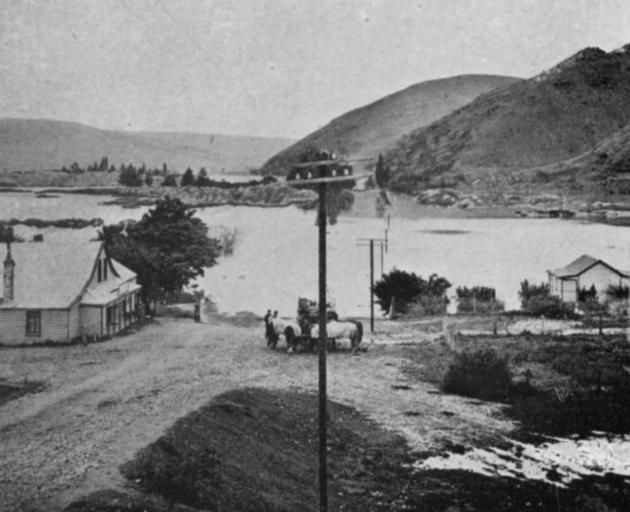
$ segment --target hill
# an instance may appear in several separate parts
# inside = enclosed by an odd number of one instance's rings
[[[143,162],[149,167],[161,168],[164,162],[170,169],[182,171],[189,166],[196,170],[203,166],[211,173],[226,172],[241,172],[261,165],[268,158],[291,143],[291,139],[190,133],[146,132],[131,132],[104,130],[76,123],[41,119],[5,119],[0,119],[0,168],[9,171],[42,170],[69,167],[75,162],[84,167],[107,156],[110,163],[118,167],[122,163],[140,166]]]
[[[435,187],[461,189],[503,189],[507,186],[525,184],[530,192],[537,190],[538,185],[547,190],[555,191],[554,177],[558,174],[569,184],[577,179],[593,182],[594,176],[586,176],[592,163],[589,154],[606,138],[612,136],[618,149],[621,135],[615,137],[630,121],[630,45],[609,53],[597,48],[585,49],[551,69],[531,79],[517,82],[479,97],[467,105],[426,127],[414,131],[399,140],[386,154],[386,161],[393,171],[392,190],[415,191]],[[576,189],[584,188],[584,183],[578,183]],[[612,161],[615,155],[607,155]]]
[[[267,173],[284,174],[301,153],[312,147],[325,148],[354,157],[375,156],[403,135],[417,128],[427,125],[469,102],[482,93],[517,82],[519,79],[501,76],[483,75],[463,75],[455,77],[419,83],[385,97],[377,101],[344,114],[289,147],[273,157],[266,163],[263,169]]]

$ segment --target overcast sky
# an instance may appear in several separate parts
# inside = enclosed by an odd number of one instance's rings
[[[75,121],[103,128],[218,133],[302,137],[338,115],[418,82],[470,72],[530,77],[587,46],[598,46],[608,51],[630,42],[630,6],[627,0],[335,0],[0,0],[0,117],[35,117]]]

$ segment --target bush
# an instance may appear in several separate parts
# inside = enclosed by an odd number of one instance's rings
[[[527,313],[534,316],[544,316],[545,318],[552,319],[571,318],[575,316],[572,306],[561,301],[559,297],[544,295],[537,296],[534,296],[527,300],[524,305],[523,310]]]
[[[448,303],[445,293],[451,284],[444,278],[433,273],[427,281],[414,273],[394,269],[375,284],[374,293],[377,297],[383,311],[389,311],[393,300],[396,311],[406,313],[410,304],[415,303],[426,314],[437,314],[427,312],[439,309],[440,313]]]
[[[607,288],[605,292],[606,296],[610,299],[617,300],[624,300],[629,298],[629,287],[621,285],[616,285],[611,284]]]
[[[521,284],[519,295],[521,299],[521,308],[525,313],[535,316],[543,316],[550,319],[570,318],[575,316],[572,305],[564,303],[559,297],[550,295],[548,284],[542,283],[539,285],[532,285],[525,279]]]
[[[544,296],[545,297],[549,296],[549,287],[547,283],[542,283],[539,285],[534,285],[529,283],[528,280],[525,280],[520,283],[521,288],[519,292],[519,296],[521,300],[521,306],[523,310],[526,310],[527,303],[529,299],[536,297]]]
[[[471,288],[463,287],[456,288],[457,302],[457,312],[467,314],[471,313],[476,314],[490,314],[504,310],[504,304],[496,299],[496,293],[494,288],[480,286],[476,286]]]
[[[502,358],[492,349],[472,352],[466,352],[456,355],[454,361],[450,364],[442,384],[442,390],[446,392],[486,400],[504,400],[508,396],[512,382],[511,374],[509,368],[507,358]]]

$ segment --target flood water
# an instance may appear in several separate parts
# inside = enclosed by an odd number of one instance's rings
[[[556,219],[464,219],[442,218],[406,219],[392,218],[387,234],[388,250],[382,252],[376,245],[374,257],[376,280],[381,275],[381,260],[385,273],[395,267],[418,273],[426,278],[433,272],[445,277],[453,284],[448,295],[454,295],[455,287],[479,285],[494,287],[508,309],[519,308],[518,291],[522,279],[538,283],[547,280],[546,270],[564,266],[583,254],[589,254],[621,269],[630,269],[630,228]],[[268,309],[278,309],[282,315],[293,316],[300,296],[316,298],[318,281],[317,236],[314,211],[304,212],[295,207],[279,208],[237,207],[198,208],[198,214],[213,230],[220,227],[235,228],[240,232],[234,255],[220,258],[218,265],[207,270],[198,283],[214,301],[222,312],[250,311],[261,314]],[[374,218],[341,217],[336,225],[328,226],[328,292],[341,315],[369,315],[369,283],[370,267],[369,248],[362,244],[366,238],[381,238],[385,237],[386,221]],[[100,216],[107,224],[131,218],[138,220],[148,207],[129,209],[102,203],[112,198],[101,196],[60,194],[56,197],[40,198],[28,193],[2,193],[0,197],[0,219],[25,218],[57,219],[72,217],[92,218]],[[94,238],[96,229],[66,230],[48,228],[43,231],[47,240],[58,241]],[[29,238],[36,230],[20,226],[16,231]]]

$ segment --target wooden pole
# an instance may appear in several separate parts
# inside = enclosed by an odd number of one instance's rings
[[[384,276],[384,247],[383,242],[380,242],[380,254],[381,278]]]
[[[327,497],[327,432],[326,417],[327,413],[326,368],[326,347],[327,341],[326,322],[327,318],[326,303],[326,183],[322,181],[319,185],[319,220],[318,224],[319,232],[319,379],[318,384],[319,396],[319,512],[327,512],[328,508]]]
[[[374,331],[374,240],[370,238],[370,327],[372,334]]]

